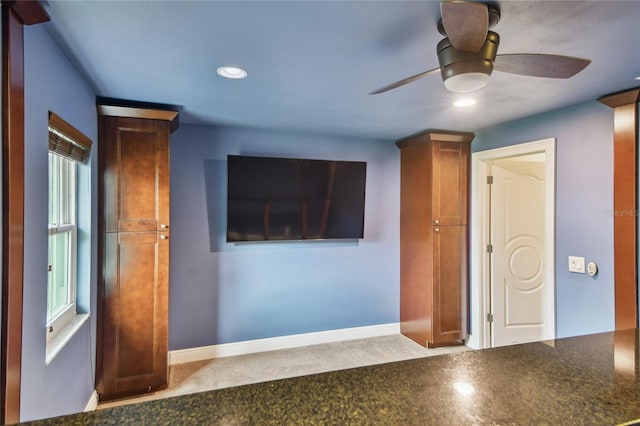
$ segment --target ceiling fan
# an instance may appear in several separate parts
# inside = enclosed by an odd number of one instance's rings
[[[445,37],[437,44],[437,54],[440,67],[420,73],[375,90],[369,94],[383,93],[415,81],[426,76],[440,72],[446,89],[455,92],[467,92],[479,89],[486,85],[493,70],[536,77],[567,79],[582,71],[591,61],[587,59],[560,55],[524,53],[520,54],[497,54],[500,39],[498,34],[489,30],[497,24],[500,18],[500,10],[492,5],[471,1],[456,1],[441,2],[441,19],[438,23],[438,31]]]

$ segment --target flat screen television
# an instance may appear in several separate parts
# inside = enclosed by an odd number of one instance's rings
[[[288,240],[363,239],[365,196],[366,162],[261,157],[228,155],[227,242]]]

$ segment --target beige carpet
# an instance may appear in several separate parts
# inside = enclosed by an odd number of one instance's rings
[[[104,408],[156,399],[236,386],[338,370],[444,354],[470,350],[464,346],[459,346],[431,349],[426,349],[402,335],[394,335],[309,346],[230,357],[172,365],[170,369],[170,386],[165,390],[142,396],[101,403],[98,408]]]

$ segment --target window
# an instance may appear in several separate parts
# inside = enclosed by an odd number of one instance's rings
[[[79,184],[78,175],[88,176],[85,164],[89,162],[89,157],[92,141],[54,113],[49,112],[48,191],[48,262],[46,326],[47,330],[47,351],[49,360],[49,344],[54,341],[51,354],[57,353],[60,347],[60,339],[67,341],[80,323],[77,319],[86,320],[87,315],[78,315],[77,286],[88,280],[83,276],[79,276],[78,260],[91,257],[82,251],[91,248],[86,244],[78,241],[78,230],[79,218],[90,216],[90,212],[84,211],[89,203],[78,203]]]
[[[49,178],[48,263],[47,326],[49,330],[48,336],[52,337],[60,329],[73,318],[76,313],[75,303],[76,285],[77,238],[76,219],[76,163],[53,152],[49,152]]]

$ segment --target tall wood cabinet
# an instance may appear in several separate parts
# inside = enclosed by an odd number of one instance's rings
[[[100,273],[98,303],[97,386],[100,401],[166,388],[168,381],[168,327],[169,243],[170,220],[169,215],[169,138],[171,122],[168,117],[177,117],[177,111],[168,116],[162,110],[155,114],[153,110],[99,106],[99,173]]]
[[[423,346],[436,347],[463,343],[467,336],[468,238],[468,187],[470,156],[470,144],[474,137],[473,133],[459,132],[430,131],[398,141],[397,145],[401,150],[401,188],[400,251],[401,280],[400,309],[401,332]]]

